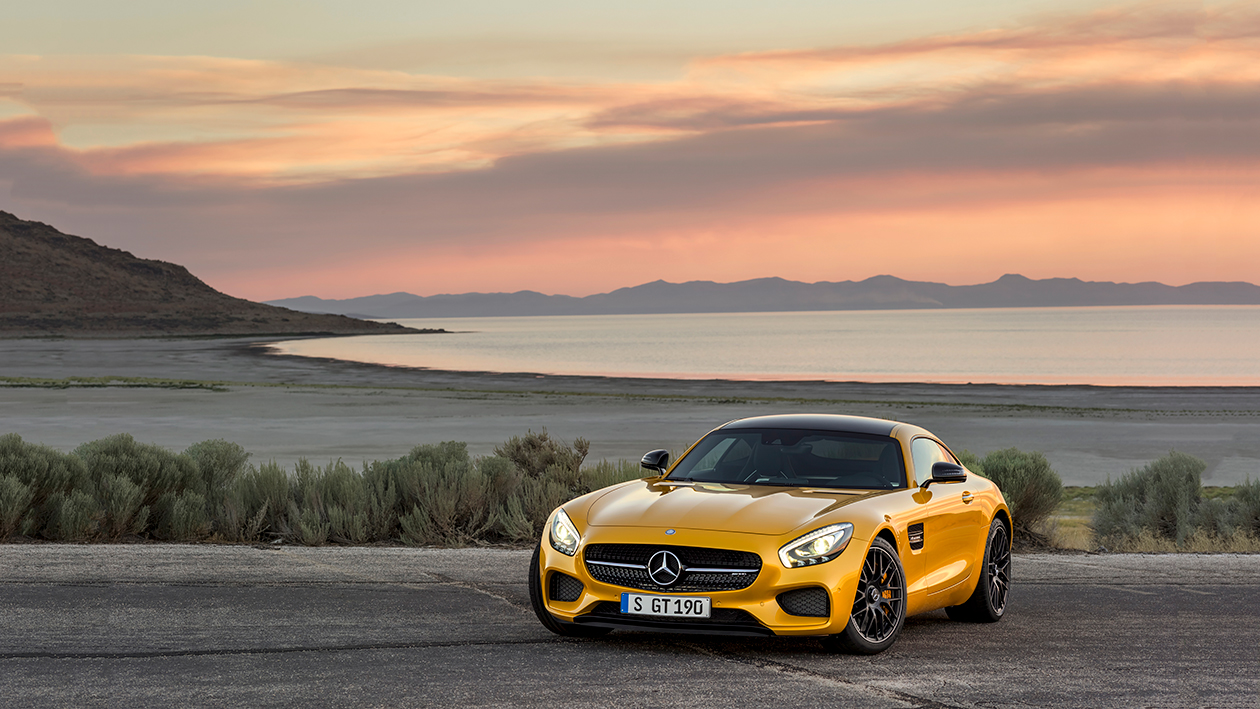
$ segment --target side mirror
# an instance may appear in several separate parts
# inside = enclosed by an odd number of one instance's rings
[[[668,467],[669,461],[669,452],[663,449],[659,449],[648,452],[642,457],[641,466],[646,469],[652,470],[663,475]]]
[[[931,479],[925,482],[922,487],[926,488],[931,483],[941,483],[964,482],[967,477],[966,470],[962,466],[955,463],[941,461],[933,464],[931,471]]]

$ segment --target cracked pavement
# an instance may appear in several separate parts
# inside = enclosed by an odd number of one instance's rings
[[[318,705],[323,706],[517,706],[521,705],[955,707],[1012,706],[1260,706],[1260,555],[1015,555],[1015,588],[1007,618],[995,625],[954,624],[939,611],[909,619],[897,645],[879,657],[829,655],[812,639],[746,639],[618,632],[597,640],[561,639],[542,629],[529,609],[526,576],[529,551],[504,549],[312,548],[193,545],[26,545],[0,545],[0,702],[12,706]]]

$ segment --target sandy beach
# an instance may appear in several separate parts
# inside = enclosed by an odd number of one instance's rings
[[[565,440],[580,436],[592,441],[591,458],[632,459],[655,447],[680,451],[712,427],[737,417],[784,412],[846,413],[904,420],[927,427],[955,448],[981,453],[1011,446],[1044,452],[1068,485],[1090,485],[1124,473],[1176,448],[1207,460],[1204,485],[1229,485],[1260,476],[1260,387],[1130,387],[891,384],[638,379],[454,372],[389,367],[270,354],[265,339],[114,340],[0,339],[0,431],[66,450],[90,440],[122,431],[177,451],[198,440],[222,438],[242,444],[259,461],[274,460],[289,466],[301,456],[318,463],[340,458],[349,463],[400,456],[415,445],[450,440],[466,441],[474,454],[486,454],[508,437],[544,428]],[[25,379],[63,379],[71,377],[129,377],[221,383],[212,388],[167,388],[156,386],[65,387],[31,386]]]

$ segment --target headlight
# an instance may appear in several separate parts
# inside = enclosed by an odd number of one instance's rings
[[[792,568],[824,563],[837,557],[846,547],[853,534],[853,525],[849,523],[839,523],[824,527],[797,538],[782,547],[779,551],[779,557],[784,566]]]
[[[576,528],[563,509],[559,509],[554,516],[550,529],[550,542],[553,548],[568,556],[572,556],[576,554],[577,549],[580,538]]]

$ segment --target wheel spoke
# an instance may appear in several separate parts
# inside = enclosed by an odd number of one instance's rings
[[[1010,586],[1010,567],[1011,559],[1009,538],[1004,524],[998,523],[994,531],[989,545],[988,554],[989,562],[986,569],[989,575],[989,601],[993,609],[999,613],[1004,609]]]
[[[895,559],[884,548],[872,547],[864,561],[852,612],[852,624],[861,636],[873,643],[883,642],[895,631],[905,608],[904,592],[904,579]]]

